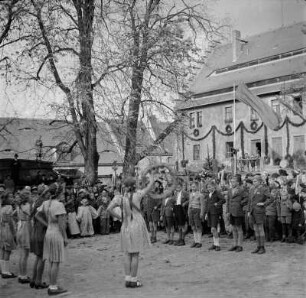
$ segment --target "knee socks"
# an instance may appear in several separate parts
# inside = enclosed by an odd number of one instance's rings
[[[2,260],[2,264],[1,264],[2,266],[1,271],[2,269],[2,274],[10,274],[10,262],[8,261]]]
[[[263,225],[259,225],[258,230],[258,236],[260,244],[259,246],[264,247],[265,243],[265,236],[264,229]]]
[[[201,243],[202,233],[197,231],[195,231],[193,232],[194,238],[194,242],[197,243]]]
[[[292,237],[292,229],[290,224],[286,224],[287,227],[288,237]]]
[[[257,225],[254,224],[254,231],[257,243],[257,246],[260,247],[261,245],[261,241],[259,231],[259,227],[258,229]]]
[[[125,281],[131,281],[131,276],[130,275],[126,275],[125,277]]]
[[[233,226],[233,228],[232,232],[233,236],[234,246],[237,246],[238,244],[238,234],[237,227],[235,226]]]
[[[193,231],[194,241],[196,244],[198,242],[197,239],[198,238],[197,233],[196,231]]]
[[[213,241],[215,246],[220,246],[219,241],[219,237],[217,237],[213,236]]]
[[[238,241],[238,246],[242,246],[243,240],[243,231],[241,225],[238,229],[238,239],[237,243]]]
[[[287,225],[283,223],[282,226],[282,237],[285,238],[286,238],[287,232]]]
[[[197,232],[198,236],[198,243],[201,243],[202,236],[202,232],[200,231],[201,232]]]

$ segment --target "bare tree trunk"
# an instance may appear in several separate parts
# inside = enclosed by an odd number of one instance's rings
[[[137,142],[137,129],[138,123],[139,111],[141,100],[141,94],[143,78],[143,74],[144,70],[136,66],[134,66],[132,77],[132,88],[131,95],[129,103],[128,112],[127,129],[126,142],[125,153],[123,167],[123,176],[132,175],[132,177],[135,173],[135,166],[137,163],[137,153],[136,148]]]
[[[96,137],[97,131],[97,127],[94,108],[92,80],[92,59],[91,54],[93,35],[94,1],[86,0],[81,3],[77,2],[75,5],[78,15],[79,38],[80,46],[80,52],[79,56],[80,66],[80,71],[76,83],[78,100],[82,103],[82,111],[81,122],[83,125],[83,135],[86,152],[82,152],[84,157],[85,169],[85,175],[88,181],[92,185],[96,181],[98,169],[98,163],[99,157],[97,151],[97,141]]]

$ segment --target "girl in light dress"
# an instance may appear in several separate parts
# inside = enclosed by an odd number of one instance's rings
[[[27,266],[30,248],[31,223],[31,203],[30,201],[31,195],[30,191],[24,190],[20,194],[20,200],[19,205],[16,210],[18,218],[17,233],[17,244],[20,252],[19,259],[19,271],[18,282],[23,284],[24,283],[29,283],[30,279],[27,275]]]
[[[1,275],[3,279],[10,278],[14,278],[17,276],[10,272],[10,257],[11,253],[16,247],[15,239],[16,235],[15,230],[13,219],[13,211],[11,198],[11,194],[8,192],[3,192],[0,197],[0,263]]]
[[[80,224],[80,228],[81,234],[79,234],[83,237],[90,236],[94,236],[93,219],[94,219],[98,217],[97,211],[91,206],[89,205],[88,200],[87,198],[83,198],[80,203],[81,203],[81,206],[79,206],[77,216],[77,220]]]
[[[46,226],[47,226],[47,229],[44,241],[43,254],[43,259],[48,261],[50,263],[49,268],[49,281],[48,295],[55,295],[63,293],[68,291],[58,286],[57,281],[60,265],[65,259],[65,253],[64,248],[67,244],[66,225],[66,211],[64,206],[62,202],[59,202],[59,199],[63,190],[61,185],[57,183],[52,183],[49,188],[50,196],[49,200],[43,202],[41,206],[37,210],[35,217],[38,220]],[[42,215],[43,214],[47,219],[47,223]]]
[[[142,285],[137,277],[139,257],[139,253],[146,247],[150,246],[150,239],[146,224],[140,210],[140,203],[144,196],[149,192],[153,185],[154,181],[153,173],[150,176],[150,181],[147,187],[141,190],[136,190],[136,181],[133,177],[127,178],[124,182],[124,195],[116,195],[111,202],[108,209],[111,215],[122,221],[121,232],[121,249],[125,254],[125,260],[124,264],[125,274],[125,286],[132,288],[141,287]],[[114,209],[120,205],[122,211],[121,215],[114,212]]]

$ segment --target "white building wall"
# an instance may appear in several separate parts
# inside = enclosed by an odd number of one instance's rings
[[[189,129],[189,123],[185,127],[186,134],[192,138],[185,137],[185,159],[189,160],[188,167],[201,168],[209,152],[211,158],[213,154],[213,148],[212,133],[204,139],[203,138],[209,131],[214,124],[221,132],[225,133],[226,124],[224,120],[225,118],[225,107],[233,106],[233,102],[230,98],[231,101],[223,103],[196,108],[192,110],[185,111],[188,116],[192,112],[202,111],[203,119],[203,123],[202,127],[195,127],[200,131],[197,137],[193,135],[194,129]],[[225,163],[229,160],[225,157],[226,149],[226,142],[234,142],[234,136],[225,136],[216,132],[215,137],[215,158],[221,163]],[[244,129],[244,152],[250,155],[252,140],[260,140],[262,156],[265,154],[265,143],[264,128],[262,128],[255,134],[248,133]],[[246,129],[251,130],[251,111],[250,107],[240,102],[236,102],[236,128],[242,120]],[[285,157],[287,144],[287,130],[285,124],[282,129],[275,131],[267,129],[268,141],[268,152],[271,158],[272,150],[272,139],[278,137],[282,137],[282,157]],[[295,127],[289,124],[289,144],[290,142],[289,152],[291,156],[294,152],[294,136],[304,136],[306,141],[306,124],[300,127]],[[300,117],[295,115],[290,111],[280,104],[282,121],[287,115],[291,121],[298,124],[303,121]],[[200,143],[200,160],[193,160],[193,146]],[[239,129],[235,136],[236,148],[241,149],[241,130]],[[278,98],[275,96],[271,96],[264,99],[271,108],[271,101]],[[177,150],[177,161],[182,160],[182,150]],[[258,127],[262,124],[260,117],[257,121]],[[180,146],[181,142],[180,135],[176,145]],[[304,115],[306,115],[306,108],[304,103],[303,110]],[[233,128],[233,122],[228,124]]]

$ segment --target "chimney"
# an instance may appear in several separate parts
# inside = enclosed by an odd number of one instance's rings
[[[240,31],[236,30],[233,30],[232,33],[232,44],[233,58],[233,62],[236,62],[238,59],[240,55],[242,48],[241,41],[241,35]]]

